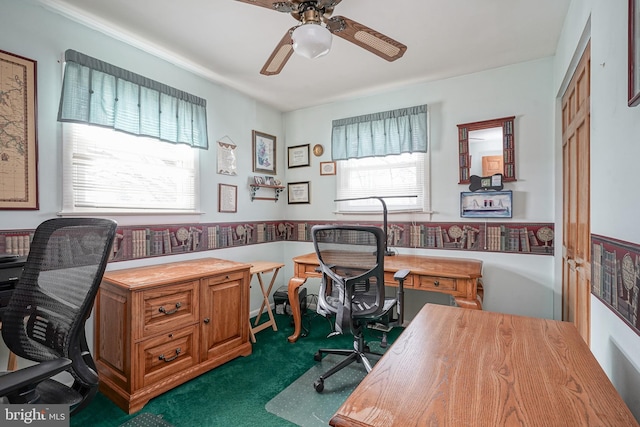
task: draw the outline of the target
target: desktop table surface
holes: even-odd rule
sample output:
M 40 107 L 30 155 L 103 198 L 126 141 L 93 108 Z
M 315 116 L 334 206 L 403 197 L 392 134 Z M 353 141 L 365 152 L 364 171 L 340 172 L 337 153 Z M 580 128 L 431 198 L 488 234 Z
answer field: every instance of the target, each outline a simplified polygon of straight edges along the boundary
M 482 277 L 482 267 L 483 263 L 481 260 L 460 258 L 412 255 L 403 254 L 392 256 L 385 256 L 384 261 L 384 270 L 393 272 L 404 269 L 408 269 L 417 274 L 452 277 L 453 278 L 477 278 Z M 314 252 L 294 257 L 293 259 L 294 263 L 320 265 L 315 252 Z
M 638 426 L 637 422 L 581 337 L 572 323 L 428 304 L 420 312 L 340 408 L 329 423 L 333 426 L 407 426 L 411 425 L 466 426 L 559 426 L 564 425 L 587 426 Z

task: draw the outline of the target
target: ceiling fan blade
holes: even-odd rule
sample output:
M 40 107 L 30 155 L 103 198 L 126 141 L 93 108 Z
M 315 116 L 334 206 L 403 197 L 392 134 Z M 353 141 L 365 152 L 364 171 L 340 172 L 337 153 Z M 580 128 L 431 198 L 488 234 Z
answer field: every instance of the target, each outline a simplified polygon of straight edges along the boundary
M 295 9 L 293 4 L 289 1 L 264 0 L 236 0 L 238 1 L 274 10 L 281 12 L 288 13 L 292 12 Z
M 318 8 L 324 8 L 329 7 L 332 9 L 338 4 L 342 1 L 340 0 L 317 0 L 317 4 Z
M 287 31 L 274 50 L 264 65 L 260 72 L 261 74 L 269 76 L 279 74 L 288 60 L 291 56 L 293 52 L 292 40 L 291 35 L 293 31 L 296 27 L 294 26 Z
M 389 61 L 393 61 L 403 56 L 407 48 L 405 45 L 374 30 L 348 18 L 341 16 L 336 16 L 331 18 L 327 22 L 327 27 L 331 33 L 355 44 Z

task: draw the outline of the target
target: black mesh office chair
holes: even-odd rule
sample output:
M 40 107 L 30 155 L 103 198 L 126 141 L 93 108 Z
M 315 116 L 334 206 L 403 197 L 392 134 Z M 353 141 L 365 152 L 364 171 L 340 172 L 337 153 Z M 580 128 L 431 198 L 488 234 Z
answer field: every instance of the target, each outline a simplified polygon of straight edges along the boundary
M 320 264 L 322 279 L 318 300 L 317 311 L 321 316 L 335 316 L 335 334 L 348 329 L 354 337 L 353 349 L 319 349 L 315 356 L 315 361 L 320 361 L 324 353 L 347 356 L 344 360 L 319 377 L 314 383 L 314 387 L 317 392 L 323 392 L 325 379 L 352 363 L 356 361 L 362 363 L 368 372 L 373 368 L 366 355 L 372 354 L 365 342 L 363 331 L 369 323 L 389 323 L 396 300 L 385 297 L 384 278 L 384 240 L 386 235 L 380 228 L 367 226 L 327 225 L 312 227 L 313 242 Z
M 98 377 L 94 362 L 88 348 L 85 333 L 85 323 L 90 314 L 109 256 L 117 225 L 113 220 L 86 218 L 62 218 L 45 221 L 35 231 L 24 269 L 3 315 L 2 336 L 8 348 L 18 356 L 39 363 L 16 371 L 2 373 L 0 377 L 0 395 L 6 403 L 69 404 L 71 416 L 85 407 L 97 392 Z M 49 378 L 64 371 L 68 372 L 72 378 L 61 378 L 63 383 Z M 73 381 L 72 385 L 62 384 Z

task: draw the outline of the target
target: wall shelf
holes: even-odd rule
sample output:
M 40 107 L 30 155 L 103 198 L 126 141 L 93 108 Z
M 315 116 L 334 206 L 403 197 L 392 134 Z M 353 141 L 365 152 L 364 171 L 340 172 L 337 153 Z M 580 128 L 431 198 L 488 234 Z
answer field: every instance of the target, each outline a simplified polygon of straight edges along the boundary
M 277 202 L 280 194 L 285 187 L 284 186 L 270 185 L 263 185 L 251 183 L 249 184 L 250 188 L 250 193 L 251 201 L 258 200 L 271 200 Z M 256 194 L 260 189 L 265 189 L 269 190 L 270 189 L 274 190 L 274 197 L 257 197 Z

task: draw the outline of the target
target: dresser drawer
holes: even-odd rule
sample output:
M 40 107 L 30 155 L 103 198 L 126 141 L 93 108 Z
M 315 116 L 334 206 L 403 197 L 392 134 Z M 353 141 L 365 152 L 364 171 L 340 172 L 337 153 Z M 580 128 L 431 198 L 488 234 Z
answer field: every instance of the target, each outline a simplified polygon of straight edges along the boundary
M 457 283 L 456 279 L 446 278 L 430 276 L 420 276 L 417 286 L 422 289 L 443 290 L 451 291 L 452 290 L 456 290 Z
M 187 369 L 199 363 L 198 339 L 198 324 L 145 340 L 136 345 L 136 352 L 138 359 L 139 383 L 136 388 L 149 386 L 172 375 L 178 374 Z
M 244 276 L 243 272 L 232 272 L 234 273 L 225 274 L 214 276 L 203 278 L 209 286 L 221 283 L 229 282 L 234 281 L 239 281 L 243 280 Z
M 141 292 L 142 313 L 144 313 L 141 338 L 151 336 L 158 333 L 172 331 L 181 326 L 197 323 L 198 319 L 198 297 L 199 281 L 193 281 L 148 289 Z

